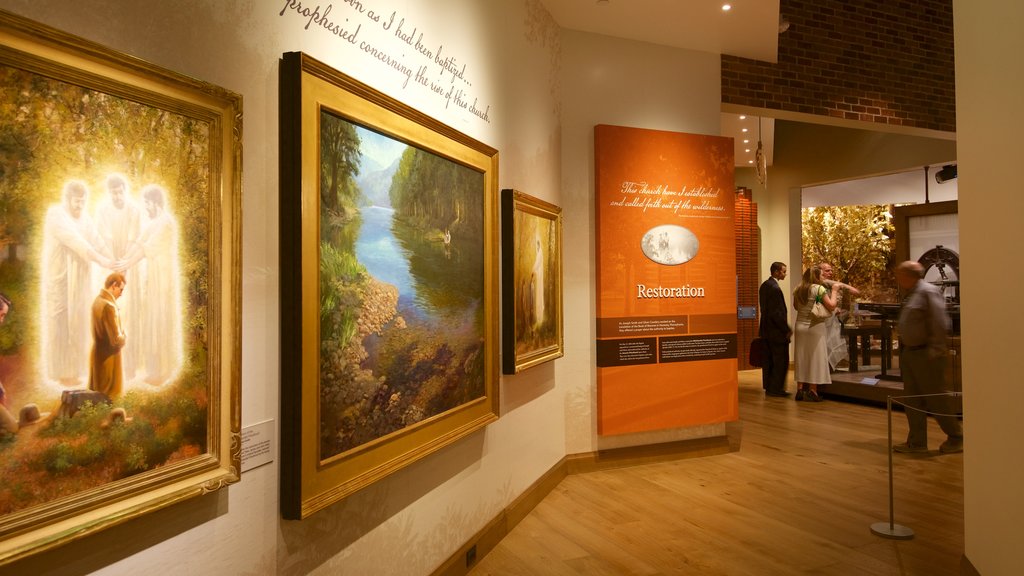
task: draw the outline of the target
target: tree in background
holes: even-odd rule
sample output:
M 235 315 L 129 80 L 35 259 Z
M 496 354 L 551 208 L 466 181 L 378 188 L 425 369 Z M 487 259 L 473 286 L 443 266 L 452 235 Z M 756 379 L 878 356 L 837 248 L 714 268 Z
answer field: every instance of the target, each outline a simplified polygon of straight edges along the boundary
M 351 218 L 351 213 L 355 211 L 359 194 L 359 189 L 355 181 L 360 169 L 360 139 L 353 124 L 326 112 L 322 112 L 320 130 L 321 161 L 320 180 L 321 200 L 325 214 L 336 217 Z
M 403 154 L 389 191 L 390 201 L 400 219 L 423 230 L 449 230 L 454 234 L 482 239 L 482 220 L 484 195 L 480 193 L 483 187 L 483 175 L 438 155 L 410 146 Z
M 892 207 L 888 205 L 868 205 L 864 206 L 834 206 L 805 208 L 801 211 L 803 268 L 823 262 L 832 264 L 836 280 L 855 286 L 861 291 L 860 301 L 893 302 L 896 297 L 895 285 L 890 272 L 895 244 L 892 222 Z

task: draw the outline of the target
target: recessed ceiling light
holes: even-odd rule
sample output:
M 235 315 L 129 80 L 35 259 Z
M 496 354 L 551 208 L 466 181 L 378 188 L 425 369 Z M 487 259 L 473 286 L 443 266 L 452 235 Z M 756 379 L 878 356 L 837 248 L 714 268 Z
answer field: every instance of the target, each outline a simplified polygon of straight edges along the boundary
M 748 164 L 753 164 L 754 161 L 752 160 L 748 160 Z
M 740 120 L 744 120 L 746 119 L 746 115 L 740 115 L 739 118 Z
M 751 151 L 748 147 L 746 150 L 745 148 L 745 152 L 748 153 Z
M 730 6 L 732 5 L 727 3 L 722 5 L 722 9 L 723 11 L 727 11 L 731 10 L 732 6 Z
M 748 139 L 744 139 L 743 142 L 745 144 L 747 144 L 751 141 Z
M 744 133 L 748 132 L 748 129 L 746 128 L 742 128 L 742 132 Z

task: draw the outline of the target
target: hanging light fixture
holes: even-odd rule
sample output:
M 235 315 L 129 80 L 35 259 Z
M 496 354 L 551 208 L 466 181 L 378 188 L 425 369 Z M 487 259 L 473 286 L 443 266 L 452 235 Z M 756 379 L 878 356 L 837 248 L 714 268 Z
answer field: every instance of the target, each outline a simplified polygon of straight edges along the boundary
M 758 129 L 759 129 L 757 146 L 755 154 L 755 172 L 758 180 L 763 187 L 766 187 L 767 178 L 766 169 L 766 157 L 764 153 L 761 137 L 761 119 L 759 116 L 758 121 Z

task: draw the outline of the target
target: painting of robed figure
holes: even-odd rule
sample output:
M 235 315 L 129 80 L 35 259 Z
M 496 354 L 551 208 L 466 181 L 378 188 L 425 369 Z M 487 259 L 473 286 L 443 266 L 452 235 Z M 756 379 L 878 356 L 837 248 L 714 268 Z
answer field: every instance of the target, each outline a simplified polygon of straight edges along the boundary
M 497 417 L 497 227 L 496 151 L 303 54 L 288 53 L 282 62 L 282 254 L 282 512 L 286 518 L 304 518 L 393 472 L 473 432 Z
M 520 191 L 507 189 L 502 191 L 502 319 L 502 368 L 504 374 L 514 374 L 529 368 L 562 357 L 564 348 L 563 339 L 561 237 L 561 208 L 555 205 Z
M 237 480 L 238 452 L 230 451 L 237 436 L 238 365 L 236 248 L 240 101 L 236 95 L 133 59 L 129 72 L 124 55 L 0 11 L 0 470 L 0 563 L 29 554 L 38 541 L 53 544 Z

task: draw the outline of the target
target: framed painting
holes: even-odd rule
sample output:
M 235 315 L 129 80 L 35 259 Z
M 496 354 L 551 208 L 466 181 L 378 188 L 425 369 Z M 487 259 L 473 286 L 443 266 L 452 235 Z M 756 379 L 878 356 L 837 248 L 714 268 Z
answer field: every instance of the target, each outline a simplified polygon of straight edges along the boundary
M 237 95 L 0 10 L 0 294 L 0 468 L 0 562 L 9 562 L 240 480 L 240 217 L 241 99 Z
M 301 519 L 483 427 L 498 417 L 497 377 L 497 244 L 498 238 L 497 151 L 301 53 L 286 53 L 281 64 L 282 451 L 282 515 L 290 519 Z
M 561 237 L 562 223 L 561 208 L 522 192 L 508 189 L 502 191 L 502 326 L 502 366 L 504 374 L 514 374 L 531 367 L 564 356 L 563 335 Z

